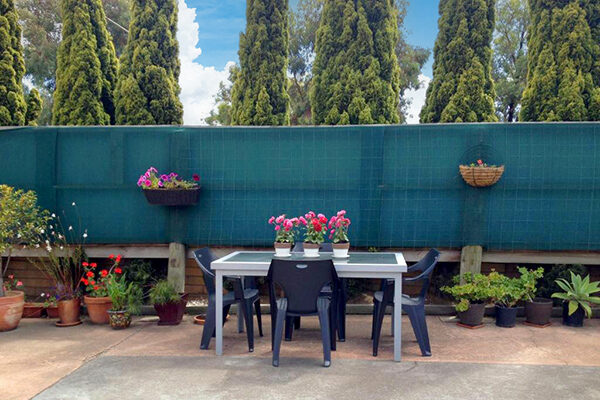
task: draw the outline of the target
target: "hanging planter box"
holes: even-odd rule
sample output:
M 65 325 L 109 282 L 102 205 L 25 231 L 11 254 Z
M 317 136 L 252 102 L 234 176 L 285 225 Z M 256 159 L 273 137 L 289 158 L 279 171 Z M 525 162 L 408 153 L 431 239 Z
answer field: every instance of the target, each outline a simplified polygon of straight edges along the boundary
M 197 204 L 199 198 L 200 186 L 192 189 L 143 189 L 144 194 L 149 204 L 168 206 L 189 206 Z
M 504 172 L 504 166 L 496 167 L 486 167 L 476 166 L 460 165 L 459 168 L 461 175 L 467 184 L 474 187 L 485 187 L 493 185 L 500 179 Z

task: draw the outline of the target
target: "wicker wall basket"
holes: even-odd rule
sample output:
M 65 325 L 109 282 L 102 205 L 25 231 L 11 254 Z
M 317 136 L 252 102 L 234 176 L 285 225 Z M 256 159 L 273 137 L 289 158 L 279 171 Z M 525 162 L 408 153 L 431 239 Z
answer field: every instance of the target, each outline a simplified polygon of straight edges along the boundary
M 148 202 L 153 205 L 174 206 L 189 206 L 197 204 L 199 197 L 200 186 L 194 189 L 143 189 L 144 194 Z
M 460 165 L 459 168 L 461 174 L 466 183 L 474 187 L 485 187 L 493 185 L 500 179 L 504 171 L 504 166 L 496 167 L 485 167 Z

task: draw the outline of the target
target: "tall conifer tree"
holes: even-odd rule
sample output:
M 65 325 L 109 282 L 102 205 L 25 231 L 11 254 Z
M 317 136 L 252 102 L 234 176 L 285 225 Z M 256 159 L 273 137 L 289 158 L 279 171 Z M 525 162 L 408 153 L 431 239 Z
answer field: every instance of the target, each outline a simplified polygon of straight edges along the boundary
M 400 84 L 400 73 L 395 48 L 398 42 L 397 11 L 393 0 L 325 0 L 320 26 L 317 32 L 315 51 L 316 56 L 313 68 L 313 85 L 311 95 L 312 116 L 315 124 L 343 125 L 348 124 L 381 124 L 398 123 L 400 119 L 398 111 Z
M 239 55 L 241 68 L 237 76 L 232 89 L 232 125 L 286 125 L 290 124 L 289 105 L 289 97 L 287 92 L 288 34 L 288 0 L 248 0 L 246 11 L 246 31 L 240 35 L 240 42 Z
M 0 0 L 0 126 L 17 126 L 24 125 L 26 121 L 26 117 L 27 107 L 23 92 L 22 81 L 25 71 L 25 66 L 23 58 L 21 40 L 21 28 L 18 23 L 18 18 L 13 0 Z
M 495 96 L 491 70 L 492 64 L 491 42 L 494 28 L 495 4 L 494 0 L 440 0 L 439 7 L 440 18 L 438 24 L 439 30 L 434 49 L 433 79 L 427 90 L 426 102 L 419 116 L 422 123 L 452 122 L 473 122 L 496 121 L 494 102 Z
M 177 28 L 177 0 L 133 0 L 132 5 L 128 41 L 121 58 L 116 97 L 116 115 L 117 125 L 170 125 L 183 123 L 183 107 L 179 99 L 180 89 L 179 83 L 180 63 L 178 56 L 179 48 L 176 36 Z
M 520 119 L 524 121 L 567 121 L 600 120 L 600 3 L 596 0 L 529 0 L 532 19 L 528 44 L 528 83 L 523 95 Z
M 61 0 L 61 11 L 63 24 L 62 39 L 57 55 L 56 89 L 54 94 L 53 121 L 54 125 L 108 125 L 114 123 L 114 92 L 117 70 L 117 61 L 111 37 L 106 28 L 106 19 L 101 0 Z

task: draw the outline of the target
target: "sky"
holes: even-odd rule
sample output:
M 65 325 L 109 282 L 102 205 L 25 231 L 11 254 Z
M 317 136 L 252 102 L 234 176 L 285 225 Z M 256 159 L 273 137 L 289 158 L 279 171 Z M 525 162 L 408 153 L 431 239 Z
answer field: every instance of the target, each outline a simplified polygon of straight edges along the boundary
M 228 76 L 228 65 L 238 62 L 239 35 L 245 28 L 246 0 L 179 0 L 179 12 L 178 37 L 180 45 L 181 70 L 180 81 L 182 89 L 181 97 L 184 107 L 184 124 L 189 125 L 201 125 L 214 107 L 214 99 L 221 81 L 226 81 Z M 405 24 L 410 44 L 432 49 L 437 34 L 438 0 L 412 0 L 409 6 Z M 419 110 L 424 102 L 426 87 L 432 76 L 432 56 L 423 69 L 421 78 L 422 86 L 419 90 L 406 93 L 412 100 L 412 106 L 409 110 L 408 123 L 417 123 Z M 290 0 L 290 6 L 294 8 L 298 0 Z

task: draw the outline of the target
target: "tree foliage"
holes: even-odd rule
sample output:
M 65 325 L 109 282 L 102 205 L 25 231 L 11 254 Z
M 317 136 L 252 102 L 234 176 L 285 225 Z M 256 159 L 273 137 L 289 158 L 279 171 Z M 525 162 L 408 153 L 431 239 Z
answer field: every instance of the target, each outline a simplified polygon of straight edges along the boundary
M 494 53 L 493 64 L 493 75 L 496 92 L 496 113 L 501 121 L 512 122 L 517 121 L 521 98 L 527 81 L 527 48 L 526 41 L 528 28 L 530 23 L 528 6 L 523 0 L 498 0 L 496 8 L 496 22 L 493 46 Z
M 13 0 L 0 0 L 0 118 L 0 126 L 17 126 L 24 125 L 26 116 L 27 108 L 23 92 L 22 83 L 22 79 L 25 73 L 25 66 L 23 58 L 21 40 L 21 28 L 18 23 L 18 17 Z
M 528 83 L 523 95 L 520 119 L 524 121 L 567 121 L 600 120 L 600 4 L 594 0 L 530 0 L 531 22 L 529 41 Z
M 313 86 L 311 90 L 312 117 L 315 124 L 345 125 L 350 124 L 399 123 L 398 111 L 400 82 L 400 74 L 395 48 L 398 42 L 397 11 L 392 0 L 359 0 L 355 1 L 325 0 L 320 24 L 316 37 L 316 55 L 313 67 Z
M 26 125 L 33 126 L 37 126 L 37 121 L 41 113 L 42 109 L 42 98 L 38 90 L 32 88 L 29 92 L 26 99 L 27 105 L 27 109 L 25 121 Z
M 54 125 L 108 125 L 114 122 L 114 90 L 117 71 L 117 61 L 113 44 L 106 27 L 104 11 L 101 0 L 61 0 L 61 10 L 63 23 L 62 40 L 59 47 L 57 62 L 56 87 L 54 94 L 53 121 Z
M 179 50 L 176 36 L 177 26 L 177 5 L 175 0 L 133 0 L 132 3 L 128 42 L 122 55 L 117 86 L 116 105 L 116 122 L 121 125 L 162 125 L 183 124 L 183 107 L 179 99 L 180 87 L 178 82 L 180 70 L 180 63 L 178 57 Z
M 289 97 L 287 91 L 288 33 L 288 0 L 248 0 L 246 11 L 246 31 L 240 35 L 240 46 L 239 51 L 240 69 L 232 89 L 232 125 L 286 125 L 290 124 L 289 105 Z
M 212 126 L 228 126 L 232 124 L 232 117 L 231 113 L 232 107 L 231 90 L 232 86 L 235 82 L 239 69 L 239 65 L 232 65 L 229 69 L 229 77 L 228 82 L 220 82 L 218 92 L 215 98 L 215 104 L 217 107 L 217 111 L 211 109 L 210 116 L 206 118 L 205 122 Z
M 497 120 L 494 110 L 494 100 L 495 94 L 491 71 L 492 57 L 491 43 L 494 25 L 494 0 L 441 0 L 439 4 L 440 18 L 438 24 L 439 30 L 434 49 L 433 79 L 427 90 L 426 101 L 420 115 L 421 122 L 426 123 L 449 122 L 477 122 Z

